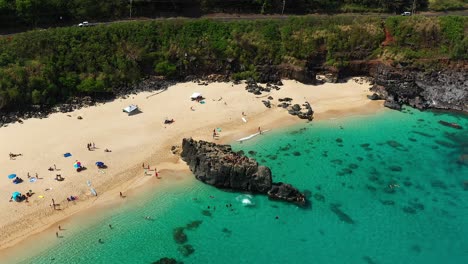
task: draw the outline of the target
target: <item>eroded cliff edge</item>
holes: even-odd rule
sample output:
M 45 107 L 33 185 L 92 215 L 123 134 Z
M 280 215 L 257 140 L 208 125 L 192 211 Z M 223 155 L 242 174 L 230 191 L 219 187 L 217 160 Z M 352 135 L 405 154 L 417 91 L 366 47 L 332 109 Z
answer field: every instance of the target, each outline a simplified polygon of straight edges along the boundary
M 429 70 L 422 70 L 415 67 L 406 67 L 399 65 L 393 66 L 382 63 L 380 63 L 370 68 L 369 75 L 374 78 L 375 83 L 371 90 L 380 97 L 386 100 L 385 105 L 390 108 L 400 110 L 403 103 L 419 109 L 425 109 L 429 108 L 440 109 L 456 110 L 468 112 L 468 63 L 464 62 L 448 64 L 444 68 Z
M 191 138 L 184 138 L 182 144 L 181 158 L 188 164 L 190 169 L 198 180 L 221 189 L 226 189 L 256 193 L 266 194 L 271 199 L 276 200 L 280 200 L 296 204 L 302 206 L 306 206 L 307 202 L 305 195 L 289 184 L 281 183 L 273 183 L 270 169 L 265 166 L 259 166 L 255 160 L 239 154 L 233 151 L 230 145 L 220 145 L 202 140 L 198 141 Z

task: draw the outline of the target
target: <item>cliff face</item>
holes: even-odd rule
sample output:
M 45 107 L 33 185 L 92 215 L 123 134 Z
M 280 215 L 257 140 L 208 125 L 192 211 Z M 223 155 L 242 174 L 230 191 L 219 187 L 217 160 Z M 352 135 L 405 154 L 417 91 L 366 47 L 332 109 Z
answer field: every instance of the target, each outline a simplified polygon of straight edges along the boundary
M 468 111 L 468 66 L 463 63 L 460 65 L 447 67 L 441 70 L 423 71 L 413 68 L 394 67 L 381 63 L 370 68 L 369 74 L 375 79 L 375 85 L 370 89 L 382 98 L 386 100 L 385 105 L 394 109 L 400 109 L 402 104 L 406 104 L 421 109 L 432 108 Z
M 218 188 L 252 192 L 257 193 L 267 194 L 271 199 L 288 201 L 303 206 L 306 204 L 305 196 L 289 184 L 277 183 L 273 183 L 270 168 L 263 166 L 259 166 L 255 160 L 238 154 L 232 151 L 230 145 L 218 145 L 214 143 L 203 141 L 197 141 L 192 139 L 184 138 L 182 144 L 182 149 L 181 158 L 188 164 L 190 169 L 198 180 Z

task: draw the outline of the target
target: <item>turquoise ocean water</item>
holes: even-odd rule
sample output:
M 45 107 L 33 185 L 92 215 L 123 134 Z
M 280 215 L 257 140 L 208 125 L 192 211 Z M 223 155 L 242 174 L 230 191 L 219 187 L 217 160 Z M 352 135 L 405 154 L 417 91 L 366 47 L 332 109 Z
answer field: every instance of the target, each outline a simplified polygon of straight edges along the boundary
M 186 184 L 173 184 L 162 191 L 156 188 L 143 194 L 136 200 L 105 210 L 91 221 L 70 224 L 62 239 L 28 258 L 19 258 L 21 263 L 151 263 L 163 257 L 171 257 L 187 263 L 423 263 L 468 263 L 468 190 L 464 190 L 463 182 L 468 180 L 468 165 L 459 162 L 461 154 L 468 154 L 468 117 L 458 114 L 423 112 L 408 108 L 402 112 L 386 111 L 370 116 L 313 122 L 265 134 L 247 142 L 232 146 L 272 169 L 274 180 L 287 182 L 306 192 L 312 202 L 311 208 L 302 209 L 290 204 L 270 201 L 264 196 L 254 195 L 250 198 L 242 194 L 221 191 L 193 180 Z M 459 123 L 464 129 L 460 130 L 440 125 L 439 120 Z M 242 199 L 250 199 L 254 206 L 242 206 Z M 177 227 L 177 238 L 184 243 L 178 244 L 173 237 Z M 152 216 L 150 221 L 143 216 Z

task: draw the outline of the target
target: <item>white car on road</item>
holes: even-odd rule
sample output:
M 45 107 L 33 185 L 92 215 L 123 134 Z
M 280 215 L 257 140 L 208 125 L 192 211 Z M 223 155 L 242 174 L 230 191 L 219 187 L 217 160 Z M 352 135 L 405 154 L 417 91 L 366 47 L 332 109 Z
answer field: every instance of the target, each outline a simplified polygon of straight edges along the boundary
M 88 21 L 84 21 L 84 22 L 78 24 L 79 27 L 84 27 L 89 26 L 89 22 Z

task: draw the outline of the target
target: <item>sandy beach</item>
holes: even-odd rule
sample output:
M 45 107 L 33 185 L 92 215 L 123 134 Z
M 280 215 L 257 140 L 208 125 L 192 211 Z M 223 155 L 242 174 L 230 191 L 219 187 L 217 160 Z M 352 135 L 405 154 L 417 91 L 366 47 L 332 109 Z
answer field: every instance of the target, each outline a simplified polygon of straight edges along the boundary
M 119 198 L 119 191 L 125 195 L 138 186 L 151 181 L 156 188 L 160 187 L 154 169 L 158 171 L 161 178 L 171 175 L 168 171 L 188 171 L 187 165 L 171 152 L 171 147 L 181 144 L 182 138 L 186 137 L 228 143 L 255 133 L 259 126 L 263 130 L 287 126 L 305 121 L 289 115 L 285 109 L 276 106 L 279 98 L 290 97 L 294 103 L 301 104 L 308 100 L 315 111 L 314 118 L 318 120 L 354 115 L 372 114 L 384 108 L 382 101 L 371 101 L 367 99 L 370 85 L 352 79 L 346 83 L 320 85 L 316 86 L 306 85 L 290 80 L 284 80 L 280 90 L 258 96 L 246 92 L 244 84 L 214 83 L 204 86 L 193 83 L 179 83 L 162 92 L 142 93 L 96 106 L 80 109 L 70 113 L 55 113 L 44 119 L 30 119 L 0 128 L 0 218 L 0 250 L 10 247 L 31 235 L 41 231 L 79 211 Z M 9 201 L 13 192 L 27 193 L 30 189 L 33 193 L 28 203 Z M 129 116 L 121 111 L 130 104 L 137 104 L 142 113 Z M 206 98 L 203 104 L 189 100 L 193 92 L 200 92 Z M 272 108 L 266 108 L 261 101 L 269 95 L 273 97 Z M 25 181 L 14 185 L 8 176 L 14 173 Z M 73 165 L 78 159 L 87 169 L 77 173 Z M 109 168 L 99 170 L 95 164 L 98 160 L 104 162 Z M 28 180 L 28 173 L 33 177 L 38 173 L 39 179 L 33 183 Z M 216 139 L 212 138 L 213 128 L 221 131 Z M 9 152 L 23 154 L 13 159 L 9 159 Z M 65 198 L 77 195 L 78 200 L 70 202 Z M 96 148 L 88 151 L 87 143 L 94 143 Z M 163 124 L 166 118 L 176 120 L 171 124 Z M 55 181 L 57 173 L 64 177 L 63 181 Z M 98 195 L 92 196 L 89 188 L 94 188 Z M 57 205 L 55 211 L 51 206 L 53 198 Z M 142 163 L 151 169 L 145 173 Z M 63 153 L 70 153 L 72 157 L 64 157 Z M 172 180 L 184 181 L 183 177 Z M 244 112 L 247 123 L 242 120 Z M 49 166 L 56 169 L 49 171 Z

